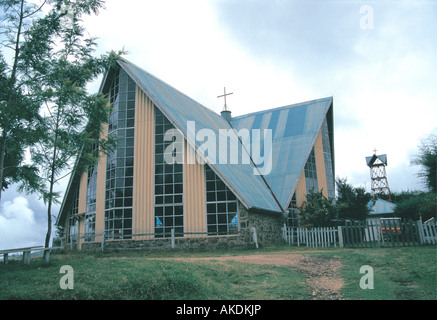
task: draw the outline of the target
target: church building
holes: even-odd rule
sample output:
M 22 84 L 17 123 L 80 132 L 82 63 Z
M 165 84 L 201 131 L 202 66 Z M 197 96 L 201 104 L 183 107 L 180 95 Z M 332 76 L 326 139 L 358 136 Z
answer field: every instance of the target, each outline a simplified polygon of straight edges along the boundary
M 107 249 L 132 249 L 169 247 L 170 241 L 177 247 L 191 248 L 253 245 L 253 231 L 257 236 L 258 242 L 266 243 L 280 239 L 282 226 L 286 223 L 297 224 L 296 208 L 302 204 L 310 190 L 321 192 L 327 197 L 334 198 L 335 189 L 333 115 L 333 98 L 329 97 L 234 117 L 227 108 L 218 114 L 125 59 L 105 74 L 100 89 L 108 98 L 112 112 L 103 133 L 118 140 L 114 149 L 100 157 L 99 161 L 84 172 L 73 171 L 55 224 L 65 227 L 65 247 L 84 250 L 98 250 L 103 242 Z

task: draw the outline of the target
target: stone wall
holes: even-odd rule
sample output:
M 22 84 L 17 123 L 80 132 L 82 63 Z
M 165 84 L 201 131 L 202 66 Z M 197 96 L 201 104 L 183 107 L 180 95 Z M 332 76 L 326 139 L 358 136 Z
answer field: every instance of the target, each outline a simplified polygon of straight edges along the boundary
M 233 248 L 237 247 L 242 248 L 251 248 L 255 246 L 253 242 L 245 242 L 240 235 L 234 235 L 232 236 L 217 236 L 205 238 L 175 238 L 174 248 L 179 249 L 206 250 L 210 250 L 222 248 Z M 127 250 L 125 251 L 134 250 L 153 250 L 168 249 L 172 248 L 171 239 L 154 239 L 152 240 L 109 240 L 105 241 L 104 250 L 109 252 L 114 251 Z M 83 243 L 81 249 L 83 251 L 101 251 L 102 247 L 101 243 L 93 242 L 91 243 Z
M 248 210 L 240 203 L 240 234 L 245 237 L 246 241 L 250 241 L 252 238 L 252 227 L 255 227 L 259 244 L 263 245 L 264 244 L 273 243 L 281 241 L 281 228 L 283 224 L 281 214 L 279 213 L 270 213 L 252 209 Z
M 258 244 L 260 246 L 281 241 L 281 231 L 282 221 L 280 213 L 269 213 L 256 210 L 247 210 L 240 202 L 239 206 L 240 210 L 239 214 L 240 230 L 239 235 L 201 237 L 191 238 L 187 237 L 183 238 L 175 238 L 174 247 L 180 249 L 207 250 L 211 250 L 221 248 L 254 248 L 255 244 L 253 240 L 253 236 L 252 227 L 256 228 Z M 171 239 L 164 239 L 142 240 L 109 240 L 105 241 L 104 248 L 105 251 L 133 250 L 151 250 L 168 249 L 172 248 Z M 102 246 L 100 242 L 82 243 L 81 250 L 86 251 L 102 251 Z

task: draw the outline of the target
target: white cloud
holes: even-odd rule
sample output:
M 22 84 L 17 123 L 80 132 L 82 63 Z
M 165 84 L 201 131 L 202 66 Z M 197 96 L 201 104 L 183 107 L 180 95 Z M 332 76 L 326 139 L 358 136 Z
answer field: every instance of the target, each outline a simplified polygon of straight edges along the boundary
M 261 61 L 232 38 L 224 28 L 216 12 L 213 2 L 191 0 L 182 2 L 173 0 L 155 1 L 131 0 L 126 2 L 114 1 L 107 1 L 106 9 L 95 17 L 87 18 L 86 23 L 87 31 L 92 35 L 98 37 L 99 50 L 104 52 L 124 48 L 131 53 L 125 57 L 199 102 L 218 112 L 222 111 L 223 101 L 215 97 L 221 94 L 224 86 L 235 94 L 227 100 L 234 116 L 270 108 L 282 106 L 301 101 L 311 95 L 292 77 L 293 71 L 277 65 L 272 61 Z
M 44 238 L 44 232 L 42 226 L 38 224 L 37 219 L 36 221 L 34 211 L 29 207 L 29 203 L 27 199 L 23 197 L 17 197 L 10 201 L 6 201 L 0 205 L 0 249 L 4 249 L 37 245 L 42 245 Z
M 99 50 L 105 51 L 125 48 L 131 53 L 126 58 L 172 85 L 196 100 L 217 112 L 221 111 L 224 102 L 216 98 L 226 86 L 228 92 L 235 92 L 227 101 L 234 116 L 251 112 L 334 95 L 336 174 L 360 184 L 370 181 L 364 159 L 375 147 L 379 152 L 388 154 L 389 161 L 388 174 L 393 176 L 392 188 L 398 190 L 407 184 L 418 185 L 413 169 L 406 169 L 410 161 L 409 150 L 415 149 L 420 139 L 436 128 L 437 110 L 435 106 L 437 94 L 434 88 L 437 81 L 436 75 L 429 71 L 437 68 L 436 47 L 432 31 L 435 24 L 435 5 L 425 2 L 405 1 L 395 5 L 379 2 L 370 4 L 374 9 L 374 29 L 366 30 L 360 29 L 360 9 L 364 2 L 315 3 L 274 1 L 268 4 L 257 1 L 251 3 L 195 0 L 180 1 L 172 0 L 155 1 L 133 0 L 123 1 L 107 0 L 107 8 L 96 17 L 87 19 L 86 26 L 91 35 L 99 37 Z

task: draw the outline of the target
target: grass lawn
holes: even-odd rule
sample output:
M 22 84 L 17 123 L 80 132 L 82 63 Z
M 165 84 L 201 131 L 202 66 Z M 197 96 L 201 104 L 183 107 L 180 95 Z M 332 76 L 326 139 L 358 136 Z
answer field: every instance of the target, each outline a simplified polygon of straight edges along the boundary
M 309 300 L 314 298 L 314 290 L 307 280 L 314 275 L 310 270 L 302 270 L 299 266 L 263 265 L 228 260 L 224 261 L 185 258 L 247 256 L 248 255 L 296 255 L 307 261 L 327 262 L 334 260 L 342 264 L 335 277 L 342 279 L 343 284 L 340 290 L 342 299 L 359 300 L 436 300 L 437 284 L 437 252 L 435 246 L 396 248 L 388 248 L 342 249 L 338 248 L 318 249 L 297 248 L 280 245 L 253 250 L 220 250 L 211 252 L 175 251 L 168 250 L 157 252 L 81 253 L 52 255 L 50 265 L 42 266 L 40 258 L 33 260 L 30 266 L 23 265 L 20 261 L 11 261 L 8 265 L 0 264 L 0 299 L 97 299 L 102 300 L 125 299 L 149 299 L 160 300 L 175 299 L 196 300 Z M 374 289 L 361 290 L 359 283 L 362 276 L 359 272 L 362 265 L 372 266 L 374 273 Z M 64 290 L 60 289 L 60 281 L 64 274 L 59 274 L 62 265 L 70 265 L 74 271 L 74 290 Z M 326 277 L 322 274 L 315 276 Z

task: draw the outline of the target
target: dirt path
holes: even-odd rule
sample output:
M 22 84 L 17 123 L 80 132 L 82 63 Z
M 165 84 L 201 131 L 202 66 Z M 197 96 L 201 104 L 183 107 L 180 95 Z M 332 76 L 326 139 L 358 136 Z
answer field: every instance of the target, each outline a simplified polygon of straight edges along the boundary
M 272 265 L 289 267 L 308 276 L 307 282 L 311 287 L 313 291 L 313 299 L 318 300 L 338 300 L 342 299 L 340 291 L 343 285 L 343 280 L 339 275 L 339 271 L 342 265 L 340 261 L 335 259 L 328 259 L 296 254 L 278 254 L 276 255 L 256 255 L 240 256 L 218 257 L 194 258 L 176 258 L 177 260 L 190 261 L 206 260 L 229 261 L 236 261 L 244 263 L 263 265 Z

